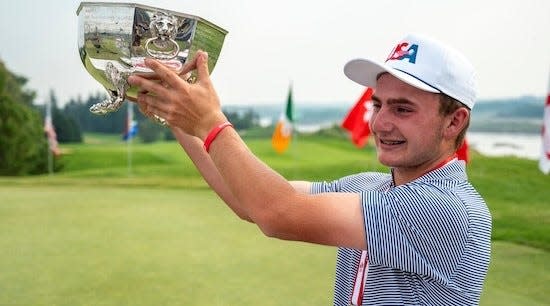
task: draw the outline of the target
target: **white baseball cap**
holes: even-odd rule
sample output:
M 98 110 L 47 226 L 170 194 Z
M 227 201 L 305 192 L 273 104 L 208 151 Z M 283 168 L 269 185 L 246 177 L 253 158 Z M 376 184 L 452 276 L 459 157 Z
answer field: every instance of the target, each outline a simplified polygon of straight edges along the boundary
M 434 39 L 416 34 L 410 34 L 398 43 L 393 49 L 384 63 L 368 59 L 355 59 L 348 62 L 344 67 L 344 72 L 347 77 L 355 82 L 368 87 L 376 88 L 377 79 L 381 73 L 387 72 L 406 83 L 422 90 L 435 93 L 443 93 L 465 104 L 468 108 L 472 109 L 476 99 L 476 74 L 474 68 L 464 56 L 456 50 Z

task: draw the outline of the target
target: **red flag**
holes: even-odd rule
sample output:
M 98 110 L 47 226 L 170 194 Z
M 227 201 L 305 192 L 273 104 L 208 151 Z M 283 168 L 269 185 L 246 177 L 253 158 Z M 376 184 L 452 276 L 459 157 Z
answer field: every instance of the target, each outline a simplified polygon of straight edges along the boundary
M 366 143 L 370 134 L 369 120 L 372 115 L 372 103 L 371 99 L 373 92 L 373 88 L 367 88 L 355 105 L 350 111 L 345 118 L 342 124 L 342 127 L 350 132 L 352 141 L 359 148 L 363 147 Z
M 550 173 L 550 77 L 549 82 L 548 93 L 545 105 L 543 112 L 543 119 L 541 131 L 541 153 L 539 161 L 539 169 L 545 174 Z
M 466 138 L 463 141 L 462 145 L 460 146 L 456 152 L 457 158 L 466 162 L 467 164 L 469 160 L 468 149 L 468 144 Z

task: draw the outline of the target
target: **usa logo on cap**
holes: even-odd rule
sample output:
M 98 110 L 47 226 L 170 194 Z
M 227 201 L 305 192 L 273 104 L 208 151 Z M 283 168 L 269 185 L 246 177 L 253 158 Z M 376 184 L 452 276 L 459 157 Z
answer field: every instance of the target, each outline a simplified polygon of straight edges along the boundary
M 402 42 L 397 45 L 390 53 L 386 60 L 386 62 L 390 60 L 408 60 L 409 62 L 414 64 L 416 61 L 416 57 L 418 50 L 418 45 L 416 44 L 411 44 L 409 47 L 409 43 L 405 42 Z

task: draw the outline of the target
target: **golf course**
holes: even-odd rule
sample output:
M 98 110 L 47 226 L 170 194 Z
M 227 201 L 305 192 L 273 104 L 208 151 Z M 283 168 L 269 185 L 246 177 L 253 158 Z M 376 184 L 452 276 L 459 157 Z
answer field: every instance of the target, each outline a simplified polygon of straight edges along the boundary
M 129 146 L 117 137 L 86 133 L 84 144 L 62 145 L 63 154 L 59 159 L 63 169 L 51 175 L 16 177 L 0 177 L 0 305 L 267 305 L 331 305 L 336 248 L 266 238 L 256 226 L 241 220 L 230 211 L 207 186 L 177 143 L 168 141 L 146 144 L 135 141 Z M 467 167 L 470 180 L 487 202 L 493 217 L 491 264 L 480 305 L 550 305 L 550 178 L 538 170 L 536 161 L 511 157 L 487 157 L 471 151 L 471 160 Z M 346 139 L 298 135 L 284 155 L 275 154 L 268 138 L 244 138 L 252 151 L 288 179 L 330 180 L 361 171 L 387 171 L 377 160 L 372 145 L 358 150 Z

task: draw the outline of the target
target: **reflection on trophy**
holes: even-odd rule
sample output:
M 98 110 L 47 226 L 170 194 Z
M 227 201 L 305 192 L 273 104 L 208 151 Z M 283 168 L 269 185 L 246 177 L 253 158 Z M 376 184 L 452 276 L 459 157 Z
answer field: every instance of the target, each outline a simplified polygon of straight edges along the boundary
M 126 97 L 137 98 L 137 88 L 130 86 L 127 82 L 127 77 L 133 73 L 147 74 L 153 72 L 144 65 L 144 58 L 153 58 L 179 73 L 188 58 L 192 58 L 199 49 L 208 52 L 209 68 L 211 72 L 218 59 L 227 31 L 199 17 L 152 7 L 129 3 L 82 2 L 77 10 L 79 31 L 78 38 L 79 53 L 86 70 L 107 89 L 108 95 L 106 100 L 91 106 L 90 111 L 96 114 L 105 114 L 116 111 L 121 107 Z M 187 80 L 192 83 L 197 77 L 192 74 Z M 155 118 L 162 122 L 162 118 Z

